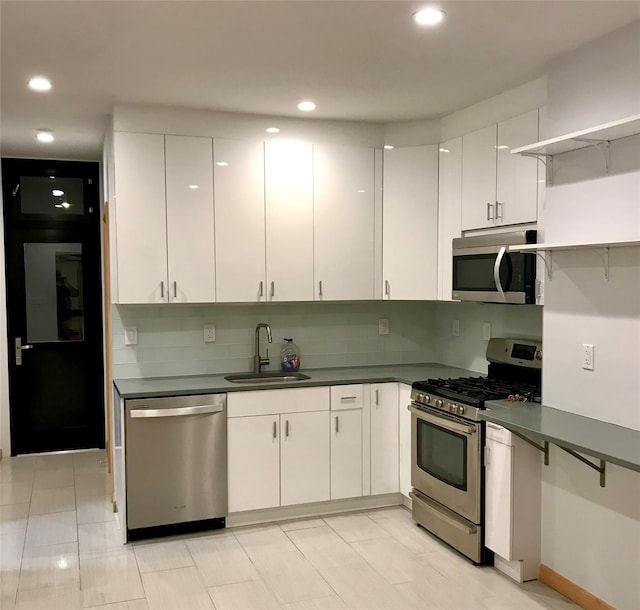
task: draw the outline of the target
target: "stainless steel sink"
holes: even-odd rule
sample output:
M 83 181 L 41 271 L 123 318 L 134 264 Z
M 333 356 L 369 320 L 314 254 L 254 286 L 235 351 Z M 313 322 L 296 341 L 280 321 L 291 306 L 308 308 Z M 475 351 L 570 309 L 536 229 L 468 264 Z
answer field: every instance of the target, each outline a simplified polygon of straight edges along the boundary
M 275 383 L 290 382 L 310 379 L 310 376 L 300 373 L 265 372 L 263 373 L 242 373 L 225 376 L 225 380 L 235 383 L 267 383 L 271 382 Z

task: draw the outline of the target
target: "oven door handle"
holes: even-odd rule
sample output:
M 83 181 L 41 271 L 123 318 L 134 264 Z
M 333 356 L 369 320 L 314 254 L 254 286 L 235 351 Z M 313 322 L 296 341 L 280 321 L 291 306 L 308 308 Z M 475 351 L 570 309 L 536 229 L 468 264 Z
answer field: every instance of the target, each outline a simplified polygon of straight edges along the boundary
M 412 405 L 410 405 L 408 409 L 420 419 L 450 430 L 454 432 L 462 433 L 470 436 L 476 433 L 478 425 L 471 424 L 467 425 L 457 422 L 444 415 L 438 415 L 429 413 Z
M 506 252 L 506 246 L 501 246 L 496 258 L 494 265 L 494 281 L 497 291 L 500 297 L 503 302 L 505 299 L 504 289 L 503 288 L 500 279 L 500 267 L 504 256 Z
M 438 517 L 446 521 L 451 525 L 469 535 L 476 533 L 477 529 L 474 525 L 470 526 L 460 522 L 459 520 L 454 518 L 445 512 L 443 511 L 444 507 L 439 506 L 433 502 L 425 495 L 414 489 L 408 494 L 412 499 L 416 499 L 421 502 L 428 505 L 438 513 Z

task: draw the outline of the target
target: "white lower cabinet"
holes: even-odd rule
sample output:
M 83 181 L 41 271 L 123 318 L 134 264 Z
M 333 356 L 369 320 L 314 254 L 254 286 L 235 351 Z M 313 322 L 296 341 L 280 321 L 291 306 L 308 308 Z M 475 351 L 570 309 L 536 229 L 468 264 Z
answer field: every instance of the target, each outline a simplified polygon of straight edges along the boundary
M 363 405 L 364 387 L 361 383 L 331 387 L 331 419 L 330 423 L 331 451 L 331 500 L 339 499 L 363 496 Z
M 408 499 L 412 488 L 411 481 L 411 467 L 412 463 L 411 446 L 411 413 L 408 408 L 411 401 L 411 386 L 404 384 L 399 384 L 399 398 L 398 402 L 399 412 L 399 482 L 400 492 Z
M 371 453 L 371 495 L 394 493 L 399 492 L 399 429 L 398 406 L 398 383 L 370 384 Z
M 314 387 L 228 393 L 227 399 L 228 419 L 228 501 L 230 513 L 289 505 L 330 500 L 329 387 Z
M 485 545 L 495 553 L 495 567 L 519 582 L 536 579 L 540 557 L 541 523 L 541 455 L 539 451 L 500 426 L 488 422 L 485 449 Z

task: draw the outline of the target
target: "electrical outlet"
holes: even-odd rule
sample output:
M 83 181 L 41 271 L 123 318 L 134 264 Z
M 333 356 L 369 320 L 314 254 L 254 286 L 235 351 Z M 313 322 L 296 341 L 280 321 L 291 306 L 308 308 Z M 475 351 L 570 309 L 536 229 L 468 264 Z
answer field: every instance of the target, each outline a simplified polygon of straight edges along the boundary
M 383 319 L 379 319 L 379 326 L 378 331 L 379 329 L 379 335 L 388 335 L 389 333 L 389 320 L 384 318 Z
M 204 342 L 215 342 L 216 339 L 215 334 L 215 324 L 204 324 L 203 338 Z
M 137 345 L 138 341 L 138 335 L 137 326 L 127 326 L 124 330 L 124 341 L 125 345 Z
M 453 320 L 452 329 L 452 334 L 455 338 L 460 336 L 460 323 L 458 319 L 454 319 L 456 320 Z
M 594 345 L 590 344 L 583 344 L 583 361 L 582 368 L 585 370 L 594 370 Z
M 484 323 L 483 326 L 483 339 L 488 342 L 491 338 L 491 324 L 489 323 Z

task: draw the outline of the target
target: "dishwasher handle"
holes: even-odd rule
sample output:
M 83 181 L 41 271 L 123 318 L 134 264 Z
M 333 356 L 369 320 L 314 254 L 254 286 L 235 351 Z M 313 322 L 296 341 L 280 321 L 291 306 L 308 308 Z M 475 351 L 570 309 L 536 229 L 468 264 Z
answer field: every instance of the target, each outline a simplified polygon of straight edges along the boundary
M 224 409 L 224 405 L 198 405 L 164 409 L 135 409 L 130 411 L 131 418 L 150 418 L 171 417 L 196 415 L 222 412 Z

